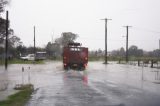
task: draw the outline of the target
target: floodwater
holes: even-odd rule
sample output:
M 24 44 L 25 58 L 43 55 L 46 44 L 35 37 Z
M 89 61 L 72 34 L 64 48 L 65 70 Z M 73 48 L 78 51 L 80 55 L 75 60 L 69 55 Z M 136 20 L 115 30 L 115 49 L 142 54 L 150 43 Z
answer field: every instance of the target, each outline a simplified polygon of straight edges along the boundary
M 3 68 L 4 67 L 0 67 L 0 100 L 4 99 L 8 95 L 14 93 L 13 87 L 17 84 L 21 84 L 30 83 L 34 84 L 35 91 L 34 91 L 30 100 L 26 104 L 26 106 L 160 106 L 160 88 L 159 69 L 146 67 L 140 67 L 131 65 L 117 64 L 113 62 L 107 65 L 101 64 L 104 62 L 89 62 L 86 71 L 80 71 L 72 70 L 64 71 L 62 67 L 62 63 L 60 62 L 49 61 L 42 65 L 12 65 L 11 64 L 6 72 Z M 24 67 L 24 72 L 22 71 L 22 67 Z

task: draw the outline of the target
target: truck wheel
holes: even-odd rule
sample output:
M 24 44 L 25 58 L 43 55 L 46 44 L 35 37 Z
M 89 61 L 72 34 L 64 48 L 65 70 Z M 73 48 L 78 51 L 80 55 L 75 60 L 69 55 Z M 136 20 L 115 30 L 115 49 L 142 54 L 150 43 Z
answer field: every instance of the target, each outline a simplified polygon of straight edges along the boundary
M 66 70 L 69 70 L 69 68 L 70 67 L 66 66 L 65 65 L 64 70 L 68 71 Z
M 85 69 L 84 65 L 83 67 L 82 65 L 81 70 L 84 71 Z

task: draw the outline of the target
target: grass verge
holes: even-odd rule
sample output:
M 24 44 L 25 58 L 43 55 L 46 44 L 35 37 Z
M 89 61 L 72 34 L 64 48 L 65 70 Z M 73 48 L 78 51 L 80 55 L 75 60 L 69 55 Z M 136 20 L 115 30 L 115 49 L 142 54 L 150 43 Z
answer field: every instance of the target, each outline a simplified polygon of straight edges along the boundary
M 24 106 L 25 104 L 29 99 L 33 91 L 33 85 L 30 84 L 24 85 L 18 88 L 15 89 L 20 90 L 20 91 L 15 94 L 9 96 L 7 100 L 0 101 L 0 106 Z
M 30 61 L 18 59 L 10 59 L 12 60 L 8 60 L 8 64 L 44 64 L 44 61 L 43 60 L 35 61 Z M 5 61 L 4 60 L 0 60 L 0 65 L 4 65 Z

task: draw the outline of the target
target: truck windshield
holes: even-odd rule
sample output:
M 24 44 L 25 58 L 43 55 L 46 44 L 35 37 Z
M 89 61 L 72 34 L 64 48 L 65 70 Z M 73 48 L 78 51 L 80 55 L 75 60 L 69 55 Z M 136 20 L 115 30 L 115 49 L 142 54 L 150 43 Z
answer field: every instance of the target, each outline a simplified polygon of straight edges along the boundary
M 70 51 L 81 51 L 81 48 L 70 48 Z

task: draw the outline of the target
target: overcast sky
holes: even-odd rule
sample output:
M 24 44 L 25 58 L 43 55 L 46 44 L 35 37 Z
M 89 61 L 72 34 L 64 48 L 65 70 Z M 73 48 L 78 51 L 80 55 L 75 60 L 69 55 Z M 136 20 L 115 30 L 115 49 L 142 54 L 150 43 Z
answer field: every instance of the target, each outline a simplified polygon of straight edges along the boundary
M 52 41 L 52 35 L 54 39 L 60 37 L 62 32 L 72 32 L 78 34 L 77 42 L 81 42 L 83 46 L 89 47 L 90 50 L 95 50 L 100 48 L 104 51 L 104 21 L 99 19 L 108 18 L 113 19 L 110 21 L 108 21 L 108 50 L 113 50 L 118 49 L 121 47 L 125 47 L 125 39 L 127 38 L 121 36 L 126 36 L 126 30 L 123 26 L 129 25 L 133 27 L 129 29 L 129 46 L 136 45 L 140 48 L 146 50 L 153 50 L 159 48 L 160 30 L 160 0 L 12 0 L 8 7 L 9 13 L 9 17 L 11 24 L 11 28 L 13 28 L 17 36 L 21 38 L 22 42 L 27 46 L 33 46 L 33 26 L 36 26 L 36 46 L 44 47 L 49 41 Z

